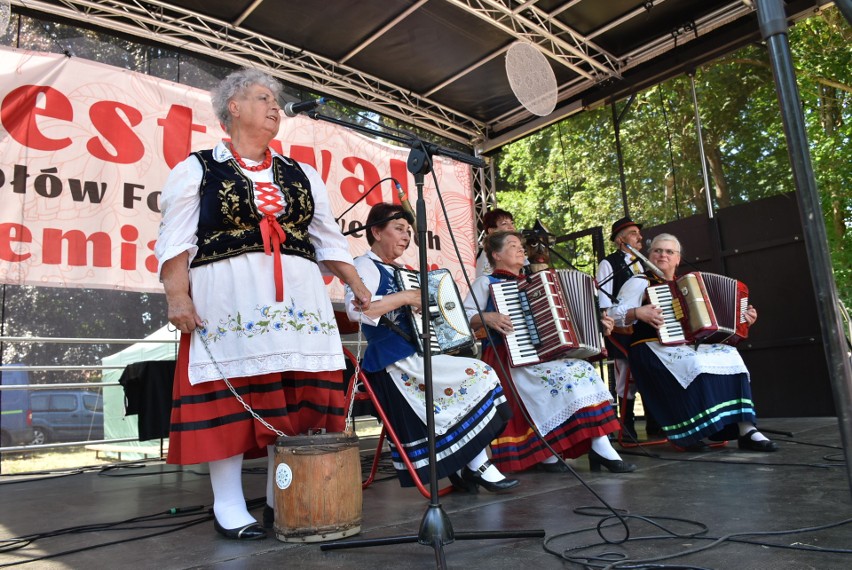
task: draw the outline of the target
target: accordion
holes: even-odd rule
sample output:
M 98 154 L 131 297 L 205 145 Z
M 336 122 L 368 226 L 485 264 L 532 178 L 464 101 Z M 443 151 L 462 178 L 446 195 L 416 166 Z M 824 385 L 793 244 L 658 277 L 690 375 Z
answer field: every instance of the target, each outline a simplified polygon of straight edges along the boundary
M 748 336 L 748 326 L 744 316 L 748 303 L 748 289 L 745 284 L 729 277 L 710 273 L 693 272 L 685 275 L 672 282 L 647 287 L 649 301 L 663 310 L 664 324 L 658 331 L 661 344 L 672 345 L 691 343 L 724 343 L 734 345 Z
M 428 294 L 429 306 L 423 310 L 428 310 L 430 329 L 430 354 L 454 353 L 473 346 L 475 342 L 459 292 L 449 270 L 445 269 L 439 269 L 428 272 Z M 421 289 L 419 272 L 405 269 L 397 268 L 395 272 L 395 279 L 399 288 L 404 291 Z M 422 327 L 422 319 L 420 314 L 407 307 L 407 312 L 416 334 L 416 343 L 419 353 L 423 354 Z
M 559 357 L 587 358 L 605 354 L 596 305 L 596 297 L 593 279 L 584 273 L 573 270 L 555 270 L 550 269 L 534 273 L 522 280 L 491 283 L 491 296 L 497 311 L 510 316 L 514 332 L 503 335 L 509 352 L 510 366 L 516 367 L 543 362 Z

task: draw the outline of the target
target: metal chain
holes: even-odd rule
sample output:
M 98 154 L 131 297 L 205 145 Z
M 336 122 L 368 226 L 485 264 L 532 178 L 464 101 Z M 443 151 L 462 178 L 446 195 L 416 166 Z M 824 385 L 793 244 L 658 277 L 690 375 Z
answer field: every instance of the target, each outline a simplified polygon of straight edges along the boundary
M 353 418 L 354 404 L 356 394 L 358 378 L 360 373 L 360 366 L 361 352 L 363 344 L 363 333 L 360 325 L 361 321 L 360 317 L 364 311 L 359 309 L 359 326 L 356 344 L 356 350 L 351 394 L 349 400 L 348 409 L 346 417 L 346 433 L 354 433 L 354 420 Z
M 211 361 L 220 375 L 221 375 L 228 388 L 238 401 L 252 417 L 268 429 L 280 437 L 288 437 L 285 433 L 277 429 L 257 414 L 243 399 L 237 392 L 211 353 L 207 340 L 203 335 L 201 329 L 197 327 L 196 331 Z

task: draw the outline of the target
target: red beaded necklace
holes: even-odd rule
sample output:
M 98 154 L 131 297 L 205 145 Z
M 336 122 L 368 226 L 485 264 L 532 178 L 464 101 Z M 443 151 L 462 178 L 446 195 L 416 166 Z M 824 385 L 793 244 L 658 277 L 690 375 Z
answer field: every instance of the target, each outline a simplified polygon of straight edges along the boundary
M 268 169 L 271 165 L 272 159 L 271 151 L 267 146 L 264 159 L 260 164 L 253 166 L 247 166 L 232 144 L 229 145 L 232 155 L 242 169 L 252 172 L 256 172 Z

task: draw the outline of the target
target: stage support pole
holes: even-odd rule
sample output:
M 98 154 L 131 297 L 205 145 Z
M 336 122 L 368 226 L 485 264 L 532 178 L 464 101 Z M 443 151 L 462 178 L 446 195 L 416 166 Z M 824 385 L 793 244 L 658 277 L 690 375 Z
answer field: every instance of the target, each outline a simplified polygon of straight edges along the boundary
M 801 214 L 804 238 L 815 294 L 821 332 L 846 461 L 847 479 L 852 493 L 852 373 L 852 363 L 844 343 L 844 329 L 839 311 L 838 297 L 831 265 L 823 214 L 810 156 L 803 114 L 787 33 L 788 27 L 783 0 L 756 0 L 758 19 L 762 35 L 766 41 L 778 97 L 792 169 L 797 190 L 796 194 Z

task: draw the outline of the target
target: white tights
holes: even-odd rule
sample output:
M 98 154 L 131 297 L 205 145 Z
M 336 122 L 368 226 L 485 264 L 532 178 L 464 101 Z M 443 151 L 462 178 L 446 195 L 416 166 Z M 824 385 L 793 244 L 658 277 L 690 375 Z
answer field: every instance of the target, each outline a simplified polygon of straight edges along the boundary
M 217 521 L 224 529 L 234 529 L 242 527 L 256 521 L 248 512 L 244 496 L 241 477 L 243 456 L 239 454 L 222 460 L 212 461 L 208 463 L 214 499 L 213 509 Z

